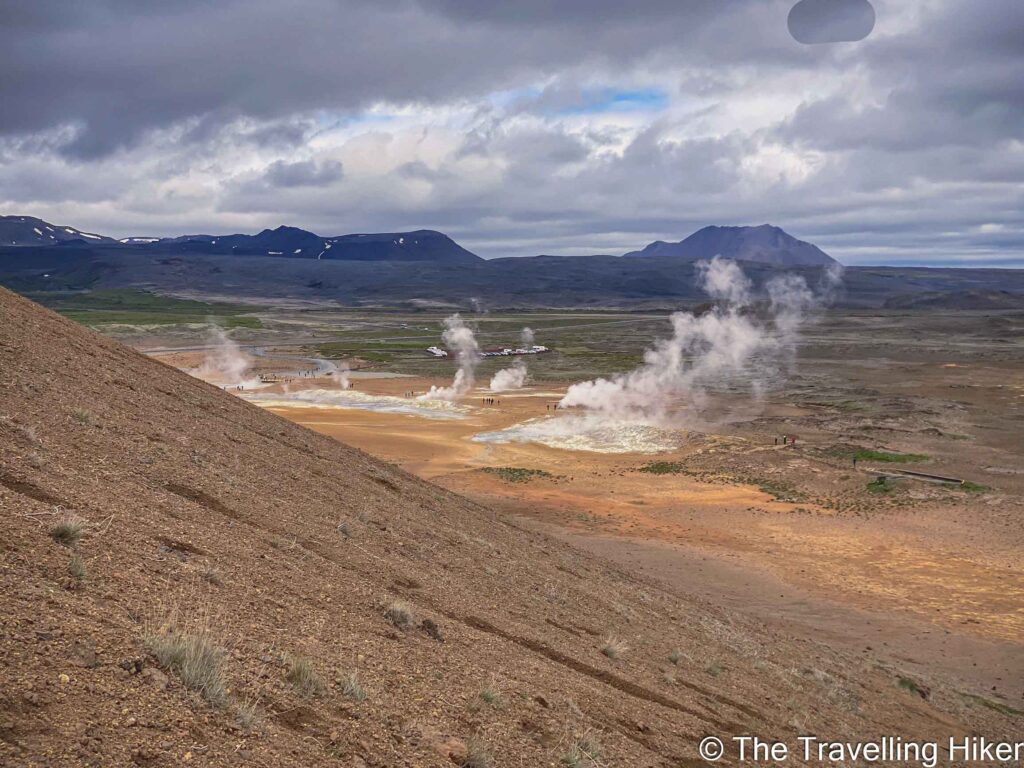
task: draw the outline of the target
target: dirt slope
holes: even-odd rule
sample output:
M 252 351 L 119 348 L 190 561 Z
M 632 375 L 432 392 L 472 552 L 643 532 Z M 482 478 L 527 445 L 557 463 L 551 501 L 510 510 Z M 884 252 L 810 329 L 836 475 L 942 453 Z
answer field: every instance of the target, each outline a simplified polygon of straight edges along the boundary
M 1006 736 L 1015 720 L 935 680 L 898 683 L 900 671 L 879 668 L 865 637 L 863 654 L 848 658 L 815 644 L 788 638 L 589 557 L 328 438 L 302 429 L 0 290 L 0 765 L 299 766 L 452 766 L 470 752 L 483 766 L 558 766 L 581 734 L 601 744 L 600 766 L 698 765 L 696 742 L 702 735 L 751 733 L 792 741 L 801 732 L 836 738 L 943 737 L 964 731 Z M 175 669 L 162 670 L 149 648 L 175 631 L 196 636 L 204 626 L 217 643 L 227 691 L 216 706 L 187 688 Z M 304 697 L 287 678 L 296 657 L 310 660 L 323 687 Z M 74 550 L 54 540 L 50 531 L 66 513 L 86 521 Z M 406 629 L 387 621 L 384 609 L 397 598 L 409 603 L 416 618 Z M 608 635 L 626 645 L 615 659 L 601 653 Z M 73 550 L 86 568 L 81 579 L 68 572 Z M 361 701 L 347 682 L 353 672 L 366 694 Z

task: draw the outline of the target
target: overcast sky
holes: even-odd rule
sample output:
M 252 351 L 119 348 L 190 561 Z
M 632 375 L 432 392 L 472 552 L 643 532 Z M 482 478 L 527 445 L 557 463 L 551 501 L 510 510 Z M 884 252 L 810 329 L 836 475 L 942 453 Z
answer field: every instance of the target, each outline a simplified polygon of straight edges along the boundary
M 249 232 L 286 223 L 324 234 L 428 228 L 443 230 L 481 256 L 622 253 L 656 239 L 679 240 L 704 224 L 776 224 L 850 264 L 902 263 L 1024 266 L 1024 2 L 1020 0 L 872 0 L 877 23 L 864 41 L 804 45 L 786 27 L 793 0 L 518 0 L 498 3 L 485 0 L 88 0 L 0 0 L 0 214 L 26 214 L 114 236 Z M 866 0 L 806 0 L 836 8 Z

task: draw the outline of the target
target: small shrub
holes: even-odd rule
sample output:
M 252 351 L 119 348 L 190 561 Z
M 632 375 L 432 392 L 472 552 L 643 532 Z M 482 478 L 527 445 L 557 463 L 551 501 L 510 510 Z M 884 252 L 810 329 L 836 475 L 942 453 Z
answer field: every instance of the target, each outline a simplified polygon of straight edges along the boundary
M 36 448 L 40 447 L 42 442 L 35 427 L 28 425 L 21 425 L 16 427 L 16 431 L 21 440 L 30 446 Z
M 977 493 L 986 492 L 991 489 L 987 486 L 970 481 L 963 481 L 959 487 L 960 489 L 968 492 Z
M 602 747 L 596 735 L 589 730 L 574 739 L 569 749 L 561 759 L 562 763 L 570 768 L 595 768 L 600 765 Z
M 313 663 L 309 658 L 301 656 L 289 658 L 289 667 L 285 677 L 302 697 L 307 698 L 322 694 L 325 689 L 324 683 L 317 672 Z
M 518 467 L 487 467 L 482 469 L 483 472 L 497 476 L 500 479 L 512 483 L 525 483 L 535 479 L 549 479 L 555 477 L 551 473 L 544 470 Z
M 96 421 L 94 414 L 90 410 L 83 408 L 77 408 L 73 410 L 72 414 L 75 420 L 84 425 L 89 426 L 95 425 Z
M 895 488 L 895 487 L 886 476 L 881 476 L 867 483 L 866 490 L 871 493 L 882 494 L 887 494 L 892 492 Z
M 343 685 L 342 690 L 343 694 L 357 701 L 364 701 L 367 695 L 360 682 L 358 677 L 358 673 L 354 672 L 347 676 Z
M 678 665 L 683 657 L 682 653 L 677 649 L 671 652 L 668 657 L 670 662 L 674 665 Z
M 479 693 L 479 698 L 489 705 L 495 705 L 499 699 L 499 694 L 490 687 L 484 687 Z
M 69 574 L 77 581 L 84 581 L 87 571 L 83 559 L 75 552 L 71 557 L 68 567 Z
M 223 585 L 223 581 L 219 571 L 214 565 L 208 565 L 203 568 L 201 575 L 203 580 L 214 586 L 219 587 Z
M 926 461 L 930 458 L 926 455 L 918 454 L 900 453 L 874 450 L 860 449 L 855 454 L 856 460 L 862 460 L 886 463 L 909 463 Z
M 394 601 L 388 605 L 385 611 L 385 618 L 396 627 L 404 631 L 412 628 L 416 623 L 414 611 L 407 603 L 400 601 Z
M 146 638 L 145 645 L 163 668 L 178 675 L 185 687 L 198 693 L 213 706 L 223 707 L 228 701 L 223 665 L 224 653 L 215 643 L 204 627 L 191 633 L 173 626 Z
M 616 659 L 628 649 L 625 643 L 613 636 L 609 636 L 605 640 L 600 652 L 610 659 Z
M 1007 716 L 1017 717 L 1024 716 L 1024 711 L 1012 707 L 1002 702 L 992 700 L 979 696 L 967 693 L 959 694 L 966 699 L 969 707 L 972 703 L 976 703 L 987 708 Z
M 58 543 L 65 547 L 72 548 L 77 545 L 83 534 L 83 530 L 84 524 L 80 519 L 74 516 L 66 516 L 52 528 L 49 535 Z
M 479 739 L 471 739 L 467 746 L 467 752 L 460 764 L 460 768 L 493 768 L 494 764 L 494 760 L 490 752 L 485 745 Z
M 685 473 L 686 470 L 683 464 L 676 462 L 659 461 L 650 463 L 639 468 L 639 471 L 657 475 Z
M 255 700 L 247 700 L 235 704 L 235 717 L 238 724 L 244 731 L 251 731 L 258 725 L 260 718 L 259 710 Z
M 916 681 L 911 678 L 903 676 L 898 678 L 897 686 L 906 691 L 920 696 L 925 699 L 925 696 L 921 688 Z
M 341 533 L 345 538 L 349 538 L 352 536 L 352 532 L 351 525 L 348 520 L 343 520 L 338 523 L 336 527 L 339 533 Z
M 707 666 L 705 670 L 707 673 L 713 677 L 717 677 L 724 671 L 723 667 L 718 664 L 713 663 Z

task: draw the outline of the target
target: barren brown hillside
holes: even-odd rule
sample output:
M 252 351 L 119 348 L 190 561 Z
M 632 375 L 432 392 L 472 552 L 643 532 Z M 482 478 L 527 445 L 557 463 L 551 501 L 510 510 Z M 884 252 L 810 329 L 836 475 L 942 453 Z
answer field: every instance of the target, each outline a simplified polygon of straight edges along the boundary
M 790 638 L 590 557 L 330 439 L 298 427 L 0 290 L 0 765 L 287 766 L 699 766 L 695 743 L 704 735 L 752 734 L 791 742 L 806 732 L 833 739 L 938 738 L 964 733 L 1009 737 L 1016 715 L 942 679 L 911 679 L 877 661 L 868 637 L 854 657 L 816 643 Z M 210 652 L 191 664 L 187 643 Z

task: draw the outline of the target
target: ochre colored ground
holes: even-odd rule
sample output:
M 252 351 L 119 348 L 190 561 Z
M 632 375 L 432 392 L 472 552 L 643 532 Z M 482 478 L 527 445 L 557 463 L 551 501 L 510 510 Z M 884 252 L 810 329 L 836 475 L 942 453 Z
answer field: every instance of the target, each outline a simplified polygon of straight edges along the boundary
M 995 550 L 966 545 L 954 527 L 926 525 L 927 507 L 910 515 L 850 516 L 810 502 L 787 503 L 754 485 L 678 474 L 655 475 L 637 470 L 649 462 L 699 458 L 713 472 L 719 456 L 742 453 L 751 465 L 777 468 L 786 481 L 799 489 L 811 476 L 821 486 L 848 477 L 834 467 L 773 444 L 772 436 L 696 435 L 675 452 L 653 455 L 613 454 L 560 450 L 530 443 L 486 444 L 470 440 L 477 433 L 498 430 L 548 413 L 547 406 L 557 401 L 560 388 L 547 385 L 500 396 L 500 406 L 482 406 L 480 390 L 462 401 L 473 409 L 466 419 L 446 421 L 357 410 L 296 407 L 272 408 L 281 416 L 355 446 L 489 506 L 527 519 L 580 545 L 701 594 L 812 635 L 829 634 L 853 647 L 888 646 L 895 656 L 977 681 L 1024 690 L 1024 668 L 1018 639 L 1024 636 L 1024 581 L 1019 563 Z M 404 378 L 354 382 L 365 393 L 400 395 L 410 390 L 423 391 L 436 382 Z M 512 483 L 480 470 L 486 467 L 541 468 L 555 477 Z

